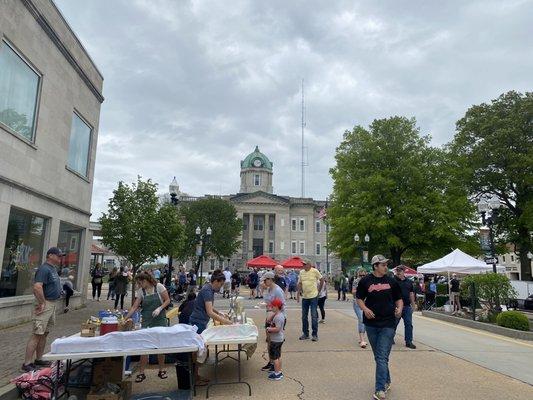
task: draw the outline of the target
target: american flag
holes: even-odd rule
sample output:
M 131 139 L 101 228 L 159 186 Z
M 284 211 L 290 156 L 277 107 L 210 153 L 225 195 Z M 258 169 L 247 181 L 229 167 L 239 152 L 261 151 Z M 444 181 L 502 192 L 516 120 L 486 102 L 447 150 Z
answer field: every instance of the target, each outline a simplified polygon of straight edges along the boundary
M 327 210 L 325 206 L 318 211 L 317 216 L 318 219 L 323 219 L 327 217 Z

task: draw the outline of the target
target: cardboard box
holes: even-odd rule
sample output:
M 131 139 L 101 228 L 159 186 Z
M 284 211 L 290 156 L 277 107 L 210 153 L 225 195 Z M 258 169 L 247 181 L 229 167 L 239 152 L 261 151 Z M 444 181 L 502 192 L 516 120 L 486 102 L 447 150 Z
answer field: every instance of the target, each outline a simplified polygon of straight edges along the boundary
M 98 394 L 97 392 L 101 386 L 92 386 L 89 392 L 86 397 L 87 400 L 127 400 L 131 397 L 132 389 L 132 381 L 123 381 L 118 383 L 118 386 L 120 386 L 121 390 L 119 393 L 108 393 Z
M 82 323 L 81 325 L 80 336 L 83 337 L 94 337 L 96 332 L 96 325 L 88 323 Z
M 110 358 L 94 359 L 93 364 L 93 375 L 92 384 L 95 386 L 100 386 L 108 382 L 114 383 L 118 383 L 122 382 L 123 377 L 124 357 L 114 357 Z

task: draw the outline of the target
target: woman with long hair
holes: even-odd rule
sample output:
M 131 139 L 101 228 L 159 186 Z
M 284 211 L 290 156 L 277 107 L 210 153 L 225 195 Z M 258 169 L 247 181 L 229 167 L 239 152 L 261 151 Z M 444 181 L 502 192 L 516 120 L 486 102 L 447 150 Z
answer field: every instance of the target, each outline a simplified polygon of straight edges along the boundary
M 354 280 L 352 289 L 353 299 L 353 306 L 358 322 L 359 344 L 361 348 L 366 348 L 367 344 L 365 340 L 365 334 L 366 330 L 363 321 L 363 311 L 359 306 L 356 299 L 356 295 L 357 287 L 359 282 L 363 277 L 367 275 L 367 271 L 361 268 L 357 272 L 357 276 Z
M 95 299 L 100 302 L 102 283 L 103 285 L 103 280 L 104 272 L 102 268 L 100 263 L 97 263 L 93 269 L 91 273 L 92 295 L 93 302 Z
M 136 285 L 138 289 L 136 292 L 136 298 L 134 303 L 126 316 L 126 319 L 130 318 L 137 309 L 141 306 L 142 328 L 149 328 L 167 326 L 167 321 L 165 309 L 170 303 L 170 299 L 167 291 L 164 285 L 157 282 L 153 276 L 145 272 L 140 272 L 135 278 Z M 148 360 L 148 355 L 142 355 L 140 359 L 139 373 L 136 377 L 135 382 L 139 383 L 147 379 L 144 373 Z M 164 368 L 164 354 L 157 355 L 159 367 L 158 377 L 165 380 L 168 376 Z

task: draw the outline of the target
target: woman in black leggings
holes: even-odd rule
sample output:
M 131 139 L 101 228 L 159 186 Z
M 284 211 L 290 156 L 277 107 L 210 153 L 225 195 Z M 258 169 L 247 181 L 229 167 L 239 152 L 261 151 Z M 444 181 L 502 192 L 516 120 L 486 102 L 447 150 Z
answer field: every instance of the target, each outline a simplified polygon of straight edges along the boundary
M 129 279 L 128 272 L 122 266 L 118 272 L 115 277 L 115 299 L 114 308 L 118 310 L 118 304 L 120 299 L 120 308 L 124 310 L 124 298 L 127 292 L 128 281 Z
M 97 263 L 94 268 L 91 274 L 92 278 L 91 282 L 92 284 L 92 297 L 94 302 L 95 298 L 100 302 L 102 283 L 103 285 L 103 279 L 104 273 L 101 267 L 101 263 Z
M 318 306 L 320 310 L 321 316 L 319 323 L 325 323 L 325 304 L 327 297 L 327 291 L 328 283 L 327 279 L 323 282 L 323 286 L 318 295 Z

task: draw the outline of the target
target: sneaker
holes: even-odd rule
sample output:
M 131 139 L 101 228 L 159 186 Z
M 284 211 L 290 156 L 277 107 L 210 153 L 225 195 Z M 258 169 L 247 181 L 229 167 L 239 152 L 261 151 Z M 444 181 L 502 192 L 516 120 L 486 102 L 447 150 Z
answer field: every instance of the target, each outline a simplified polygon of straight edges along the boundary
M 32 363 L 28 363 L 30 364 L 22 364 L 21 369 L 24 372 L 30 372 L 35 370 L 38 368 Z
M 49 361 L 39 360 L 36 359 L 34 363 L 35 366 L 44 367 L 50 367 L 52 364 L 53 363 Z
M 265 366 L 260 369 L 263 371 L 269 371 L 273 370 L 274 365 L 272 363 L 268 362 Z
M 411 349 L 416 349 L 416 345 L 415 345 L 412 343 L 406 343 L 406 347 L 410 348 Z
M 314 342 L 318 341 L 318 336 L 314 335 L 311 340 Z
M 309 338 L 309 336 L 304 334 L 300 336 L 299 339 L 300 340 L 308 340 Z
M 385 400 L 386 398 L 386 393 L 383 391 L 378 391 L 373 394 L 373 399 L 378 400 Z
M 325 319 L 321 319 L 319 322 L 319 323 L 324 324 L 326 322 Z
M 283 379 L 284 377 L 283 373 L 282 372 L 276 373 L 277 372 L 272 372 L 268 375 L 268 379 L 271 380 L 273 380 L 278 381 Z
M 68 313 L 69 309 L 69 307 L 65 307 L 63 312 L 66 313 Z
M 391 387 L 391 383 L 386 383 L 385 388 L 385 393 L 388 393 L 390 391 Z

